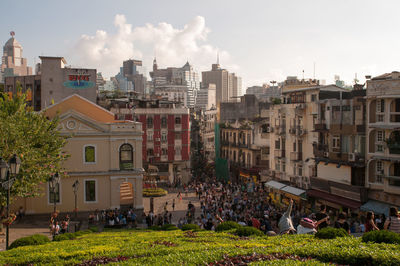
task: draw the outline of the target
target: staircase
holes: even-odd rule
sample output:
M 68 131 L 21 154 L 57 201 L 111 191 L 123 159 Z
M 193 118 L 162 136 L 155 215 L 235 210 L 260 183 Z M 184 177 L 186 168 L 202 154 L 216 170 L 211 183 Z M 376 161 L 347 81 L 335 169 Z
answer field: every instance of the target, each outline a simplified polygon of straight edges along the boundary
M 129 207 L 133 207 L 133 187 L 131 183 L 125 182 L 120 185 L 120 206 L 121 210 L 125 210 L 131 208 Z

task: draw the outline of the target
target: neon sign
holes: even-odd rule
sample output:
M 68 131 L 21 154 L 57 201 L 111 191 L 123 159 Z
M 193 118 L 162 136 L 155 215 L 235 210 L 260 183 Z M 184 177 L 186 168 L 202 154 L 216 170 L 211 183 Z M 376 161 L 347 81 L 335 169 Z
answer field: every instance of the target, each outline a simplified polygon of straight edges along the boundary
M 65 82 L 64 81 L 63 85 L 68 88 L 77 89 L 84 89 L 91 88 L 95 86 L 95 83 L 91 81 L 89 81 L 89 75 L 83 75 L 77 74 L 79 75 L 69 75 L 68 79 L 70 80 Z

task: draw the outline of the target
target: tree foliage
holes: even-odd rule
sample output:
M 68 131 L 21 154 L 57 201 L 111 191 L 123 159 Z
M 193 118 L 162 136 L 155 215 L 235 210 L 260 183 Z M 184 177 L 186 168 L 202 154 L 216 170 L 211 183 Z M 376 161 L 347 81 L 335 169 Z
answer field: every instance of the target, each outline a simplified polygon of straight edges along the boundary
M 68 156 L 61 151 L 66 142 L 66 138 L 61 136 L 57 128 L 59 123 L 57 118 L 50 120 L 41 112 L 34 112 L 31 107 L 26 106 L 25 95 L 20 93 L 11 97 L 5 93 L 0 93 L 0 156 L 7 162 L 15 153 L 21 160 L 21 164 L 20 171 L 11 189 L 11 194 L 12 198 L 17 196 L 24 197 L 36 196 L 40 193 L 38 184 L 47 182 L 51 175 L 57 172 L 63 177 L 65 173 L 62 167 L 62 163 Z M 7 192 L 1 189 L 0 194 L 1 205 L 4 206 Z

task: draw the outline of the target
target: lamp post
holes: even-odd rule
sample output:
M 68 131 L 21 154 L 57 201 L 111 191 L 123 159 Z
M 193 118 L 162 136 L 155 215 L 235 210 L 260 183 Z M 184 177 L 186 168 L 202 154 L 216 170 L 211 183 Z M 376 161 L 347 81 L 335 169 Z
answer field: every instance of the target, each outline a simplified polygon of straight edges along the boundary
M 1 157 L 0 160 L 0 174 L 1 184 L 3 188 L 7 190 L 6 214 L 7 219 L 9 219 L 10 189 L 15 180 L 16 175 L 19 173 L 20 166 L 21 162 L 19 158 L 18 158 L 16 154 L 14 154 L 12 158 L 9 160 L 8 165 Z M 6 224 L 6 249 L 8 249 L 9 245 L 9 227 L 10 223 L 8 221 Z M 9 178 L 11 174 L 12 178 Z
M 53 200 L 54 208 L 53 212 L 56 213 L 56 205 L 57 201 L 56 196 L 56 190 L 58 185 L 60 181 L 60 177 L 58 173 L 53 174 L 49 180 L 49 186 L 50 190 L 53 195 Z
M 72 186 L 75 198 L 75 202 L 74 215 L 75 223 L 77 220 L 77 194 L 79 186 L 79 182 L 77 179 L 73 184 Z M 77 228 L 76 222 L 75 225 L 75 232 Z

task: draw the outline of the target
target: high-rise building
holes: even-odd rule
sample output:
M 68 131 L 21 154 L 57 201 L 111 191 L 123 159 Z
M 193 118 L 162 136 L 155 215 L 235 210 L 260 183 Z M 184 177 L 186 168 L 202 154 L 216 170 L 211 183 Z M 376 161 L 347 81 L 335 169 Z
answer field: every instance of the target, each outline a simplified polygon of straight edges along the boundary
M 156 59 L 154 59 L 153 64 L 153 71 L 149 73 L 152 79 L 153 85 L 156 92 L 160 92 L 160 88 L 166 87 L 166 85 L 181 85 L 186 86 L 187 90 L 186 102 L 184 102 L 185 106 L 190 107 L 194 107 L 196 101 L 197 93 L 200 88 L 200 82 L 198 73 L 194 70 L 192 65 L 190 65 L 188 61 L 183 67 L 179 68 L 173 67 L 169 67 L 165 69 L 159 69 L 157 63 Z
M 197 110 L 203 110 L 203 111 L 212 109 L 216 109 L 216 89 L 215 84 L 210 84 L 206 87 L 202 87 L 198 92 L 196 102 L 196 106 L 195 106 Z
M 120 72 L 115 76 L 119 83 L 119 89 L 126 91 L 130 91 L 132 90 L 138 93 L 144 94 L 146 86 L 146 82 L 145 71 L 142 65 L 142 61 L 138 60 L 128 59 L 130 60 L 123 61 L 123 65 L 120 69 Z
M 216 84 L 216 101 L 217 105 L 222 102 L 235 102 L 239 101 L 239 97 L 241 96 L 241 89 L 242 85 L 241 78 L 236 76 L 234 73 L 229 73 L 226 69 L 222 69 L 218 63 L 216 64 L 212 64 L 212 69 L 209 71 L 202 72 L 202 84 L 207 87 L 210 84 Z
M 2 77 L 19 76 L 32 75 L 32 68 L 27 66 L 27 59 L 23 57 L 22 52 L 23 54 L 23 49 L 21 45 L 14 37 L 15 33 L 11 31 L 11 37 L 6 43 L 3 48 L 3 53 L 0 72 Z

